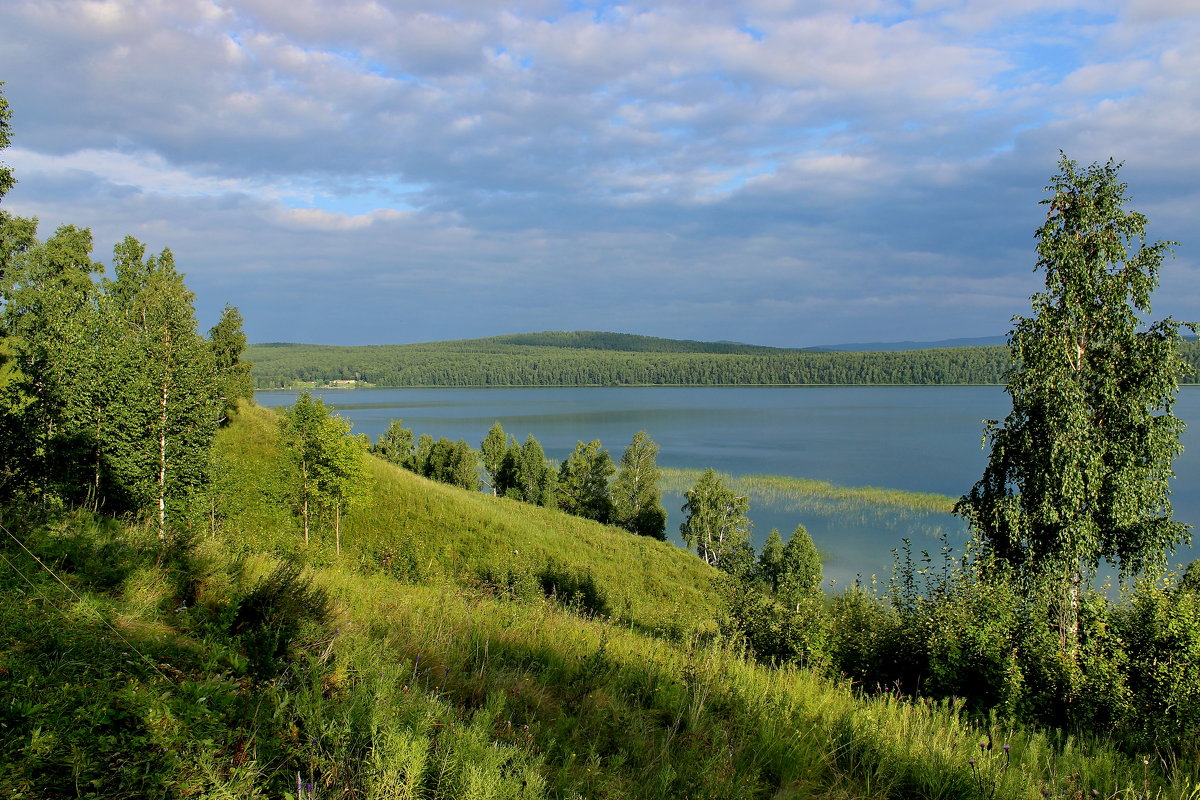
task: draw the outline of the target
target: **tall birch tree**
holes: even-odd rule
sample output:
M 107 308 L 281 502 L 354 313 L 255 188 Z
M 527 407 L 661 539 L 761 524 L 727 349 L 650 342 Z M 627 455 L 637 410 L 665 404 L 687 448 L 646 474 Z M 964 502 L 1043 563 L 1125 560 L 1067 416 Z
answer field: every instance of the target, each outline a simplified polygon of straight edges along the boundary
M 168 507 L 200 488 L 206 479 L 207 455 L 220 418 L 221 403 L 217 389 L 213 350 L 197 332 L 192 293 L 187 289 L 170 250 L 146 257 L 144 244 L 129 236 L 114 248 L 114 280 L 106 283 L 106 300 L 119 327 L 121 363 L 118 372 L 120 383 L 111 416 L 119 425 L 114 471 L 139 507 L 152 506 L 160 538 L 166 536 Z
M 1064 646 L 1074 648 L 1079 587 L 1094 575 L 1101 558 L 1117 565 L 1124 577 L 1160 570 L 1169 551 L 1187 539 L 1187 527 L 1172 519 L 1169 487 L 1183 423 L 1171 410 L 1185 365 L 1179 353 L 1181 324 L 1169 318 L 1147 323 L 1151 295 L 1172 242 L 1146 242 L 1146 217 L 1127 208 L 1128 196 L 1114 162 L 1082 168 L 1064 156 L 1048 188 L 1046 221 L 1037 231 L 1037 268 L 1045 273 L 1045 291 L 1032 295 L 1032 316 L 1015 318 L 1009 341 L 1013 360 L 1006 387 L 1013 409 L 1002 423 L 990 420 L 985 435 L 991 451 L 982 477 L 958 503 L 955 509 L 968 520 L 992 556 L 1009 567 L 1022 582 L 1057 597 Z

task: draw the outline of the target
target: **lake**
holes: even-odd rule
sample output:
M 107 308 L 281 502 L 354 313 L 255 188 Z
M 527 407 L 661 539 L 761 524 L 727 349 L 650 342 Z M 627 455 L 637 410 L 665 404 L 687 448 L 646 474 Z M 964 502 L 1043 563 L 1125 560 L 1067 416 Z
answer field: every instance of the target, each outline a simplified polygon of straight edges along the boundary
M 984 469 L 987 453 L 980 448 L 983 418 L 1004 418 L 1011 406 L 1001 386 L 837 386 L 833 387 L 629 387 L 321 390 L 313 393 L 354 424 L 354 431 L 377 438 L 393 419 L 401 419 L 415 434 L 466 440 L 476 449 L 495 420 L 520 441 L 533 433 L 552 459 L 563 460 L 580 440 L 600 439 L 616 461 L 636 431 L 645 430 L 660 447 L 659 466 L 694 469 L 710 467 L 733 475 L 770 474 L 816 479 L 846 486 L 873 486 L 957 496 L 968 490 Z M 890 575 L 893 549 L 907 536 L 916 550 L 938 551 L 943 534 L 953 545 L 965 537 L 963 522 L 949 515 L 904 513 L 869 505 L 838 507 L 750 495 L 755 545 L 760 546 L 773 526 L 787 536 L 799 522 L 806 526 L 824 555 L 826 578 L 843 582 L 859 576 Z M 1200 386 L 1183 386 L 1174 411 L 1190 425 L 1183 437 L 1184 454 L 1177 460 L 1173 499 L 1177 519 L 1194 525 L 1200 517 Z M 669 537 L 679 545 L 681 494 L 664 493 Z M 255 400 L 266 407 L 293 404 L 296 391 L 257 391 Z M 1200 557 L 1200 550 L 1178 552 L 1173 563 Z

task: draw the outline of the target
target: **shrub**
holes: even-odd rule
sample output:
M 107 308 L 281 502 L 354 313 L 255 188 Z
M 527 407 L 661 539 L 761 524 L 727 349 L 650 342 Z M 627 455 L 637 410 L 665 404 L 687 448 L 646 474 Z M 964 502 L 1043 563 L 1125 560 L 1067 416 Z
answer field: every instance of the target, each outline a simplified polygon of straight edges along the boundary
M 329 599 L 326 592 L 302 575 L 302 568 L 294 562 L 283 562 L 270 573 L 258 581 L 250 591 L 234 601 L 235 611 L 230 632 L 241 640 L 252 671 L 261 678 L 268 678 L 278 673 L 285 661 L 292 644 L 303 633 L 324 625 L 330 617 Z
M 894 688 L 913 693 L 919 686 L 921 676 L 926 673 L 926 643 L 917 635 L 914 612 L 908 611 L 903 613 L 890 603 L 869 593 L 858 586 L 853 586 L 832 601 L 829 616 L 829 655 L 831 668 L 865 688 Z
M 720 622 L 721 632 L 727 636 L 741 637 L 755 658 L 764 663 L 792 663 L 805 667 L 820 669 L 826 665 L 828 629 L 821 597 L 807 597 L 792 605 L 786 605 L 760 591 L 757 587 L 741 581 L 729 581 L 726 593 L 726 611 Z
M 1129 692 L 1128 713 L 1123 726 L 1129 733 L 1131 746 L 1145 749 L 1171 747 L 1177 755 L 1200 756 L 1200 596 L 1191 592 L 1174 590 L 1147 580 L 1136 587 L 1126 603 L 1117 608 L 1113 615 L 1114 634 L 1123 642 L 1127 663 L 1124 670 Z

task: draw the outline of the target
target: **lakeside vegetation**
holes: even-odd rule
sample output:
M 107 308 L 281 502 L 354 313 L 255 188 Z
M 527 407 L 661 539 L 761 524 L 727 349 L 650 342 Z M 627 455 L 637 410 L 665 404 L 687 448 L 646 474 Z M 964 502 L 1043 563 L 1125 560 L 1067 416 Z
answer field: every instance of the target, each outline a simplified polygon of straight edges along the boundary
M 923 493 L 877 487 L 845 487 L 818 480 L 776 475 L 746 475 L 736 476 L 722 473 L 721 476 L 729 487 L 760 502 L 775 504 L 787 503 L 797 508 L 818 507 L 824 509 L 846 511 L 867 506 L 880 506 L 899 511 L 950 514 L 957 499 L 934 493 Z M 662 468 L 662 489 L 680 494 L 696 482 L 703 470 L 694 469 Z
M 675 340 L 592 332 L 552 332 L 422 344 L 345 347 L 283 343 L 250 345 L 245 356 L 252 362 L 256 389 L 331 386 L 337 381 L 384 387 L 586 386 L 642 385 L 1000 385 L 1009 357 L 1008 347 L 965 347 L 879 352 L 829 352 Z M 1192 368 L 1200 368 L 1200 342 L 1184 342 L 1180 350 Z

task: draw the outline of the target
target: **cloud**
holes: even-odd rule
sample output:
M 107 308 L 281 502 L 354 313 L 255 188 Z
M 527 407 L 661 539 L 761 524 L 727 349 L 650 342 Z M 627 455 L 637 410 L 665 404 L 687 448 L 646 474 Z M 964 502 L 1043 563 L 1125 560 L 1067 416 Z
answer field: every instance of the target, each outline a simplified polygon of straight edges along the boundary
M 21 182 L 5 201 L 10 210 L 94 226 L 103 243 L 132 232 L 177 252 L 207 309 L 242 304 L 253 338 L 334 341 L 406 341 L 544 328 L 593 328 L 786 344 L 991 334 L 1004 329 L 1036 285 L 1031 256 L 1041 192 L 1062 149 L 1080 161 L 1118 157 L 1139 208 L 1151 213 L 1156 235 L 1186 241 L 1198 211 L 1200 111 L 1200 16 L 1186 3 L 921 0 L 666 2 L 591 5 L 543 0 L 518 4 L 365 0 L 55 0 L 20 0 L 0 5 L 0 27 L 14 33 L 0 52 L 0 78 L 14 111 L 15 147 L 5 155 Z M 1170 275 L 1196 275 L 1195 243 L 1184 244 Z M 1164 305 L 1194 318 L 1195 291 L 1180 289 Z

